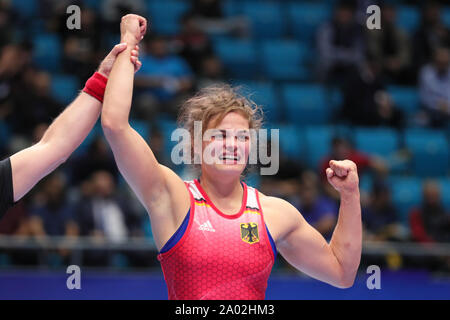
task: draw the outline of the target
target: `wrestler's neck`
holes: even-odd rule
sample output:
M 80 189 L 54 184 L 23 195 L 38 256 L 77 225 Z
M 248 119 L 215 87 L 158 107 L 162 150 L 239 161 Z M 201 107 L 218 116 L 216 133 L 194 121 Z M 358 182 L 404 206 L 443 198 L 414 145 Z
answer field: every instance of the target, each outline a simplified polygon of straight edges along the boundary
M 243 195 L 243 188 L 240 180 L 240 176 L 234 177 L 217 177 L 209 175 L 207 172 L 203 172 L 199 180 L 200 184 L 205 191 L 208 195 L 211 200 L 218 199 L 242 199 Z

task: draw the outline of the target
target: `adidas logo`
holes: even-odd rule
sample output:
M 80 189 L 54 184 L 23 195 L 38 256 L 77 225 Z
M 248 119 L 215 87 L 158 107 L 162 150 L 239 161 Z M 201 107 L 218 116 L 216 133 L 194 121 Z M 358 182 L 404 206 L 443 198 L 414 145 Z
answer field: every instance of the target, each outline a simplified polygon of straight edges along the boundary
M 198 229 L 204 231 L 216 232 L 215 231 L 215 230 L 209 220 L 208 221 L 200 225 Z

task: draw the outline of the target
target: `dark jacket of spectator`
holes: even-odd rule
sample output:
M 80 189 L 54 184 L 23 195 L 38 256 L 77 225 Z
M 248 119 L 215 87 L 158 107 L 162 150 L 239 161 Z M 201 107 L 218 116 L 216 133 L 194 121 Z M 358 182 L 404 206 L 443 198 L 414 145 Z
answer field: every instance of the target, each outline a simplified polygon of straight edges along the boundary
M 442 205 L 440 190 L 439 186 L 434 182 L 429 181 L 423 184 L 423 202 L 421 207 L 412 209 L 410 213 L 410 219 L 411 235 L 414 241 L 421 242 L 450 242 L 450 216 L 445 211 Z
M 382 7 L 381 11 L 382 15 L 382 28 L 380 29 L 369 30 L 367 35 L 367 47 L 369 54 L 373 56 L 376 61 L 381 65 L 383 73 L 388 79 L 390 81 L 397 83 L 405 83 L 409 82 L 407 71 L 411 61 L 411 50 L 408 35 L 402 30 L 396 26 L 395 21 L 396 13 L 394 7 L 388 5 Z
M 414 56 L 414 62 L 416 73 L 425 64 L 432 59 L 433 53 L 437 47 L 450 47 L 450 30 L 445 26 L 441 20 L 441 14 L 442 10 L 439 4 L 433 1 L 427 1 L 427 3 L 424 7 L 422 13 L 422 22 L 414 37 L 414 46 L 413 50 Z
M 353 7 L 346 4 L 340 4 L 336 9 L 334 15 L 334 19 L 321 27 L 318 32 L 317 42 L 319 57 L 318 61 L 320 77 L 323 80 L 338 83 L 357 68 L 364 60 L 364 38 L 361 27 L 356 21 Z
M 450 118 L 450 50 L 446 48 L 440 48 L 435 51 L 433 62 L 423 67 L 421 70 L 419 78 L 420 94 L 421 101 L 428 116 L 429 124 L 432 126 L 446 126 Z

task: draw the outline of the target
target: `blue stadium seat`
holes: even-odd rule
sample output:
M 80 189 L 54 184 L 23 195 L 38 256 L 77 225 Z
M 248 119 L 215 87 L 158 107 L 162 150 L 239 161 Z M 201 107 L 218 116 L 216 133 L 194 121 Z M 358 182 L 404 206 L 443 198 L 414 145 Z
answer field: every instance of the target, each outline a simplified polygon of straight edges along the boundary
M 65 105 L 69 105 L 77 95 L 80 88 L 79 84 L 78 79 L 74 76 L 63 74 L 58 74 L 56 75 L 52 75 L 51 84 L 51 94 L 56 100 Z
M 285 105 L 287 117 L 291 123 L 303 125 L 319 125 L 328 123 L 331 117 L 332 106 L 327 103 L 326 93 L 324 87 L 317 85 L 309 85 L 287 84 L 282 86 L 282 95 Z
M 141 225 L 142 226 L 142 230 L 146 239 L 154 241 L 153 240 L 153 236 L 152 232 L 150 219 L 146 218 L 148 219 L 143 219 L 143 221 Z
M 253 172 L 246 175 L 244 179 L 244 182 L 248 185 L 254 188 L 258 189 L 260 186 L 261 180 L 261 176 L 259 173 L 259 171 L 255 172 Z
M 222 10 L 225 16 L 228 17 L 232 17 L 237 15 L 242 14 L 242 9 L 241 2 L 233 0 L 224 0 L 222 1 L 221 2 Z
M 306 80 L 310 78 L 309 70 L 306 65 L 310 48 L 297 40 L 268 40 L 263 42 L 261 46 L 262 58 L 262 63 L 261 68 L 265 70 L 265 74 L 271 79 L 276 80 Z
M 53 253 L 48 253 L 46 257 L 46 261 L 48 266 L 52 269 L 57 269 L 62 267 L 63 265 L 63 259 L 61 255 L 55 252 Z
M 148 4 L 148 9 L 150 17 L 151 17 L 150 22 L 151 30 L 157 34 L 168 35 L 174 35 L 180 31 L 180 20 L 183 14 L 187 13 L 190 9 L 190 5 L 188 1 L 174 0 L 166 0 L 164 1 L 150 1 Z
M 9 126 L 6 121 L 2 120 L 0 120 L 0 148 L 6 146 L 6 144 L 9 140 L 10 136 L 10 130 Z
M 359 186 L 360 190 L 368 194 L 369 194 L 372 192 L 373 188 L 373 175 L 369 173 L 365 173 L 359 176 Z
M 128 258 L 125 254 L 119 253 L 115 253 L 110 256 L 110 258 L 109 265 L 114 268 L 118 268 L 120 269 L 129 267 L 130 263 Z
M 293 125 L 280 125 L 279 128 L 279 141 L 280 151 L 286 156 L 292 159 L 297 160 L 301 160 L 302 156 L 304 155 L 306 151 L 303 132 L 297 127 Z
M 387 90 L 391 96 L 396 107 L 403 111 L 407 115 L 412 115 L 418 111 L 420 107 L 420 101 L 417 88 L 413 87 L 397 86 L 389 86 Z
M 450 6 L 446 6 L 442 11 L 441 15 L 442 19 L 442 22 L 447 26 L 445 27 L 450 28 Z
M 392 200 L 395 207 L 398 213 L 399 221 L 408 226 L 408 220 L 409 214 L 411 209 L 420 205 L 422 200 L 422 182 L 420 178 L 414 177 L 396 177 L 394 176 L 389 178 L 390 185 L 392 194 Z
M 149 138 L 149 136 L 151 131 L 150 127 L 151 128 L 150 124 L 146 121 L 145 121 L 133 119 L 131 120 L 130 121 L 130 125 L 143 139 L 147 141 Z
M 449 169 L 449 145 L 445 135 L 443 132 L 437 130 L 423 129 L 407 129 L 405 132 L 405 145 L 412 153 L 412 167 L 415 174 L 422 176 L 435 177 L 439 177 L 447 174 Z
M 33 45 L 33 61 L 38 67 L 47 71 L 54 72 L 59 71 L 61 63 L 62 47 L 61 41 L 59 37 L 55 34 L 47 34 L 38 34 L 34 36 L 32 41 Z
M 163 136 L 165 153 L 169 156 L 170 156 L 173 149 L 179 142 L 180 141 L 173 141 L 171 140 L 172 134 L 177 128 L 178 127 L 176 121 L 160 118 L 162 119 L 158 119 L 157 124 L 158 128 L 161 132 Z
M 391 154 L 395 152 L 399 149 L 400 141 L 400 136 L 398 132 L 393 129 L 387 128 L 355 128 L 355 145 L 358 150 L 366 153 L 376 155 L 384 158 L 388 158 Z
M 38 13 L 38 5 L 39 1 L 35 0 L 12 0 L 11 2 L 11 6 L 12 8 L 18 16 L 26 19 L 30 19 L 32 17 L 37 15 Z
M 46 22 L 44 19 L 38 18 L 33 18 L 32 20 L 27 22 L 28 26 L 27 27 L 28 30 L 26 31 L 27 33 L 26 38 L 30 37 L 32 38 L 37 35 L 42 34 L 43 30 L 47 29 L 46 28 Z M 26 30 L 21 30 L 18 32 L 23 32 Z
M 83 5 L 88 8 L 93 10 L 98 13 L 101 13 L 103 2 L 104 1 L 92 0 L 82 0 Z
M 331 150 L 331 144 L 333 136 L 333 129 L 329 126 L 315 126 L 311 127 L 305 127 L 305 140 L 307 151 L 307 162 L 308 166 L 318 169 L 322 160 Z
M 283 36 L 286 30 L 285 19 L 283 19 L 282 8 L 280 4 L 276 2 L 244 2 L 242 5 L 243 14 L 250 19 L 252 31 L 252 37 L 256 39 L 267 38 L 278 38 Z
M 0 256 L 0 267 L 9 267 L 11 264 L 11 259 L 9 255 L 4 253 L 1 253 Z
M 420 10 L 418 7 L 412 6 L 407 6 L 404 5 L 397 7 L 397 25 L 404 30 L 409 33 L 413 33 L 416 30 L 420 23 Z
M 333 109 L 338 110 L 340 109 L 344 101 L 344 98 L 341 90 L 337 87 L 333 87 L 328 89 L 327 89 L 329 97 L 329 101 Z
M 98 137 L 103 136 L 103 130 L 101 126 L 101 122 L 99 121 L 98 120 L 94 127 L 88 135 L 81 144 L 75 151 L 75 156 L 80 156 L 86 152 L 89 148 L 93 141 Z
M 277 96 L 275 88 L 273 84 L 269 82 L 240 81 L 235 84 L 241 87 L 240 93 L 247 97 L 257 104 L 258 106 L 262 106 L 264 114 L 264 120 L 270 122 L 276 122 L 280 121 L 282 117 L 282 113 L 280 109 L 279 100 Z
M 247 40 L 242 40 L 228 38 L 224 39 L 220 39 L 215 42 L 215 46 L 216 54 L 220 57 L 224 64 L 229 75 L 234 77 L 246 79 L 254 78 L 258 70 L 258 57 L 254 42 Z
M 304 41 L 310 42 L 314 39 L 319 26 L 328 20 L 332 14 L 332 8 L 329 4 L 323 3 L 300 3 L 292 2 L 287 6 L 291 32 L 297 38 Z

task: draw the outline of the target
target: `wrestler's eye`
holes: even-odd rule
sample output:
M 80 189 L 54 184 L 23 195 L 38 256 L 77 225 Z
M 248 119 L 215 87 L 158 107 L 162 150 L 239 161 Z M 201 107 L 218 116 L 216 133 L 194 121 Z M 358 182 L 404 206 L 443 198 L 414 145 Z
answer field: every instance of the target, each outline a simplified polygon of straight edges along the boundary
M 241 133 L 237 135 L 237 140 L 241 142 L 245 142 L 249 140 L 249 135 L 246 133 Z
M 214 133 L 212 137 L 213 140 L 220 141 L 224 140 L 226 137 L 226 132 L 224 131 L 218 131 L 214 132 Z

